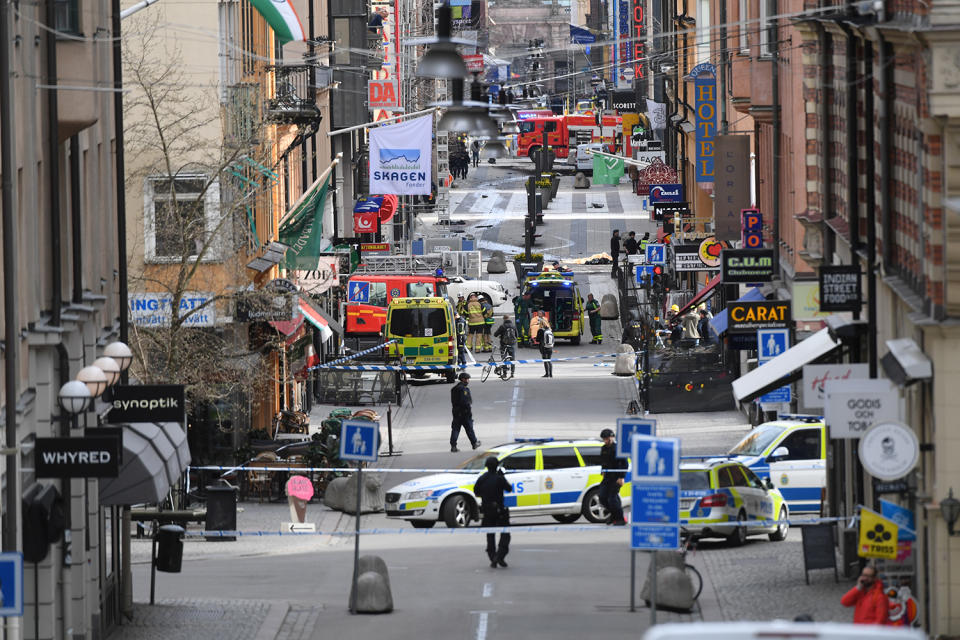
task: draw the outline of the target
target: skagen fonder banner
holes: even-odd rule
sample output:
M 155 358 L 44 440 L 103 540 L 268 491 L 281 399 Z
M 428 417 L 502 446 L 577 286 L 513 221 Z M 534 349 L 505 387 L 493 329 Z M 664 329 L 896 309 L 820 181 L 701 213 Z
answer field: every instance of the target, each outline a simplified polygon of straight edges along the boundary
M 383 126 L 370 130 L 370 181 L 369 190 L 370 194 L 427 195 L 431 193 L 431 168 L 432 116 L 426 116 L 396 124 Z

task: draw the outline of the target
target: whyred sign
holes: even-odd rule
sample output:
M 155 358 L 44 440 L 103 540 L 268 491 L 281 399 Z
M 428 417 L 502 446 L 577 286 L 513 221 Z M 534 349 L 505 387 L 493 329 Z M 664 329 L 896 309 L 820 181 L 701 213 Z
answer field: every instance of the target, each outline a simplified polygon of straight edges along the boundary
M 363 211 L 354 213 L 354 232 L 359 233 L 373 233 L 377 231 L 377 225 L 379 214 L 377 211 Z

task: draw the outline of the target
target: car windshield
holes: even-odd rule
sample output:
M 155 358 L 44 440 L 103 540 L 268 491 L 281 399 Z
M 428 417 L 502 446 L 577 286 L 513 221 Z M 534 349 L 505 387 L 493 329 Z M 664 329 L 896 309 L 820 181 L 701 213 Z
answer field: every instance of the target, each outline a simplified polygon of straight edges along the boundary
M 704 470 L 692 470 L 688 471 L 684 470 L 680 475 L 681 491 L 706 490 L 710 489 L 709 472 Z
M 775 440 L 786 430 L 786 427 L 772 424 L 765 424 L 757 427 L 744 437 L 736 446 L 731 449 L 729 453 L 733 455 L 759 455 Z
M 403 308 L 392 310 L 389 321 L 389 333 L 396 336 L 411 337 L 428 337 L 441 336 L 447 334 L 446 320 L 443 308 Z
M 491 451 L 486 451 L 471 458 L 461 465 L 461 469 L 473 471 L 474 470 L 481 470 L 485 469 L 485 462 L 488 457 L 493 456 L 499 458 L 498 454 Z

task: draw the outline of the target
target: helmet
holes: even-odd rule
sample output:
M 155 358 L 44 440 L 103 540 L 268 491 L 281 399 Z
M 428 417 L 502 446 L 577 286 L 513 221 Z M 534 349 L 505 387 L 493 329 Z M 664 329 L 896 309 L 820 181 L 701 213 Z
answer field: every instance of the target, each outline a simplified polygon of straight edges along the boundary
M 674 304 L 672 305 L 671 306 L 671 311 L 678 312 L 679 312 L 679 306 L 675 304 Z
M 614 437 L 615 433 L 611 429 L 607 428 L 601 431 L 600 436 L 601 439 L 609 437 Z
M 485 466 L 488 470 L 493 471 L 497 469 L 498 463 L 498 459 L 494 456 L 491 455 L 486 458 L 485 462 Z
M 461 380 L 469 380 L 471 377 L 469 373 L 463 372 L 458 375 L 458 379 Z

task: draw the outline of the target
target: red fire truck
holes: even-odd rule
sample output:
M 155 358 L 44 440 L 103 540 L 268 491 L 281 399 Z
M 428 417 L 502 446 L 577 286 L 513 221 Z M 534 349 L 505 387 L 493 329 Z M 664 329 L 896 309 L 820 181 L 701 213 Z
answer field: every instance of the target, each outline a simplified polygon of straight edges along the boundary
M 573 115 L 529 118 L 520 122 L 517 147 L 518 156 L 526 156 L 536 161 L 543 142 L 544 131 L 547 133 L 547 142 L 558 159 L 568 158 L 578 145 L 594 142 L 601 142 L 607 145 L 611 153 L 615 153 L 622 144 L 622 120 L 621 116 L 607 115 L 601 116 L 598 126 L 597 115 L 589 114 L 571 114 Z

